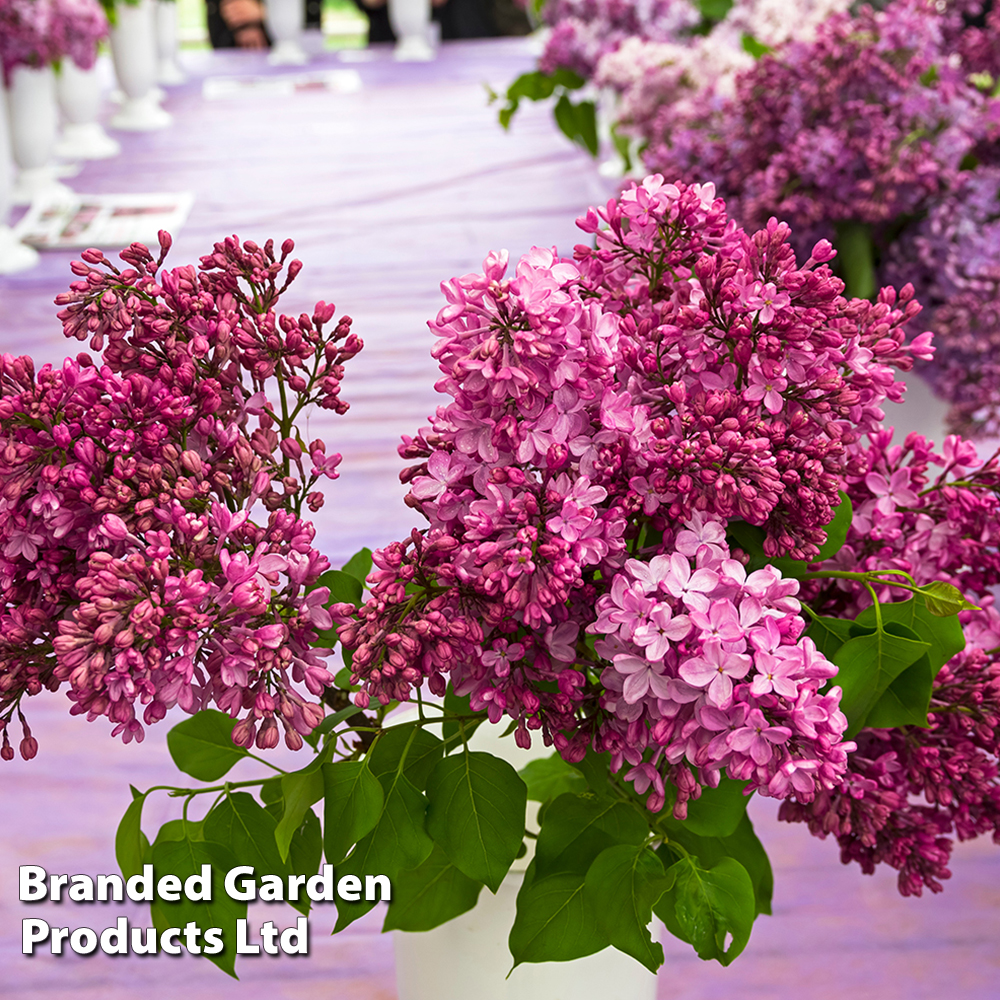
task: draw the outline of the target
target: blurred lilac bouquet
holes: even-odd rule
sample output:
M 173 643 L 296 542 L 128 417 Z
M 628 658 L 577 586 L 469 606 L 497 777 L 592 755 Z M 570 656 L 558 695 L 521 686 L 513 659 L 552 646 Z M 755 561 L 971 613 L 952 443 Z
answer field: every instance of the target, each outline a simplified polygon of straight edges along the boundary
M 37 68 L 59 62 L 63 58 L 71 58 L 82 70 L 92 67 L 96 58 L 98 42 L 108 35 L 108 23 L 101 4 L 94 0 L 0 0 L 0 52 L 5 82 L 9 83 L 12 70 L 19 65 Z
M 144 726 L 160 721 L 174 704 L 191 713 L 213 703 L 240 720 L 232 737 L 240 745 L 275 746 L 283 729 L 287 745 L 297 748 L 323 717 L 323 709 L 299 693 L 298 684 L 316 698 L 333 678 L 314 640 L 332 622 L 323 605 L 329 593 L 315 584 L 329 562 L 312 548 L 313 527 L 300 513 L 323 505 L 318 480 L 336 477 L 340 455 L 327 455 L 324 442 L 302 440 L 295 421 L 310 403 L 342 413 L 348 406 L 339 398 L 342 365 L 362 348 L 346 316 L 326 331 L 335 307 L 319 302 L 312 315 L 277 316 L 274 307 L 301 267 L 287 240 L 276 259 L 271 242 L 262 247 L 228 238 L 195 267 L 162 268 L 170 238 L 162 233 L 158 259 L 138 244 L 122 252 L 123 271 L 92 249 L 73 267 L 79 278 L 58 300 L 65 332 L 103 355 L 98 363 L 86 353 L 36 372 L 30 357 L 0 359 L 0 412 L 4 442 L 0 458 L 0 720 L 5 760 L 14 756 L 8 734 L 15 712 L 23 725 L 22 755 L 29 759 L 38 749 L 22 713 L 23 698 L 67 685 L 73 714 L 107 718 L 124 741 L 143 740 Z

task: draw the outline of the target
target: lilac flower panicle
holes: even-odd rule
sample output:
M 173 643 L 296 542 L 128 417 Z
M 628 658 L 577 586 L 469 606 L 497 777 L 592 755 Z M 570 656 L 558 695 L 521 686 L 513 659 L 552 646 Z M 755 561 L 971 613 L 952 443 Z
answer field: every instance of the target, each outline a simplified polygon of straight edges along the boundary
M 327 455 L 324 441 L 300 442 L 291 411 L 267 399 L 277 380 L 289 387 L 296 412 L 313 403 L 342 414 L 348 406 L 339 396 L 344 364 L 362 348 L 347 316 L 332 324 L 333 307 L 319 302 L 312 315 L 277 316 L 274 307 L 300 267 L 287 240 L 278 259 L 270 241 L 263 247 L 227 238 L 195 267 L 162 268 L 171 237 L 162 232 L 159 258 L 137 243 L 121 253 L 127 268 L 118 270 L 96 249 L 72 265 L 78 279 L 57 300 L 65 333 L 102 353 L 99 363 L 86 353 L 35 372 L 31 358 L 0 357 L 0 725 L 4 730 L 27 696 L 66 686 L 74 714 L 107 718 L 124 741 L 137 740 L 175 704 L 192 713 L 213 703 L 238 720 L 233 738 L 244 745 L 273 746 L 281 724 L 287 745 L 297 749 L 325 714 L 317 699 L 332 680 L 317 633 L 332 626 L 326 588 L 315 588 L 329 561 L 313 547 L 314 527 L 300 516 L 304 502 L 313 511 L 322 505 L 321 477 L 336 479 L 339 455 Z

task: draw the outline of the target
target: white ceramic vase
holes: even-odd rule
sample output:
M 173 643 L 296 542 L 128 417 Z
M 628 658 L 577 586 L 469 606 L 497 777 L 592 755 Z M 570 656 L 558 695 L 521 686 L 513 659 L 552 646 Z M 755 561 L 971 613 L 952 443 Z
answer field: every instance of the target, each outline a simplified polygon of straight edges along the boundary
M 168 86 L 182 84 L 186 79 L 186 75 L 179 63 L 178 6 L 176 0 L 155 0 L 156 37 L 158 56 L 158 71 L 157 78 L 160 83 Z
M 154 88 L 156 82 L 158 63 L 153 0 L 142 0 L 134 5 L 120 0 L 115 6 L 116 22 L 110 33 L 112 55 L 116 74 L 124 99 L 110 123 L 113 128 L 129 131 L 151 131 L 169 126 L 173 119 L 158 103 Z
M 394 932 L 398 1000 L 656 1000 L 657 978 L 634 959 L 610 947 L 593 955 L 567 962 L 520 965 L 511 973 L 513 961 L 506 942 L 516 914 L 516 897 L 533 854 L 535 840 L 528 839 L 526 856 L 515 861 L 495 896 L 484 886 L 474 909 L 428 932 Z M 520 771 L 529 761 L 549 756 L 553 749 L 544 747 L 540 735 L 535 733 L 530 750 L 519 749 L 511 738 L 501 739 L 502 726 L 481 725 L 469 741 L 470 749 L 492 753 Z M 526 828 L 537 831 L 538 803 L 528 802 Z M 403 709 L 395 721 L 403 721 L 417 712 Z M 654 936 L 663 929 L 658 921 L 654 921 Z
M 39 67 L 16 66 L 12 71 L 9 86 L 6 93 L 12 155 L 18 171 L 12 197 L 13 203 L 18 205 L 29 204 L 37 198 L 71 194 L 70 189 L 56 180 L 55 167 L 53 160 L 58 130 L 58 114 L 54 72 L 51 66 Z
M 39 255 L 34 249 L 18 241 L 7 222 L 12 202 L 12 191 L 14 174 L 11 156 L 10 139 L 7 116 L 7 103 L 4 97 L 0 102 L 0 274 L 14 273 L 34 266 L 39 261 Z
M 56 146 L 56 154 L 67 159 L 103 159 L 118 155 L 121 149 L 118 142 L 109 137 L 97 119 L 102 105 L 102 87 L 96 66 L 86 70 L 79 67 L 69 58 L 64 60 L 56 77 L 56 88 L 59 107 L 65 121 L 61 136 Z
M 434 59 L 436 53 L 429 40 L 431 17 L 431 0 L 388 0 L 388 10 L 390 23 L 397 39 L 393 57 L 399 61 L 429 61 Z
M 268 59 L 271 65 L 303 65 L 309 61 L 309 56 L 302 47 L 300 39 L 304 29 L 304 11 L 303 0 L 266 0 L 266 20 L 273 42 Z
M 474 909 L 430 931 L 419 933 L 394 932 L 398 1000 L 656 1000 L 657 977 L 624 953 L 608 948 L 596 954 L 568 962 L 519 965 L 508 977 L 513 962 L 506 943 L 516 910 L 516 896 L 523 879 L 523 872 L 510 872 L 494 897 L 485 886 Z

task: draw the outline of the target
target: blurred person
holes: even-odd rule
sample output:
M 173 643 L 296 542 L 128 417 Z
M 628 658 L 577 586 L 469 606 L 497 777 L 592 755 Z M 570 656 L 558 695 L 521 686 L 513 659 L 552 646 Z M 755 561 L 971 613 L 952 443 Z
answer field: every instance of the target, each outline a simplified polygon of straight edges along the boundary
M 512 0 L 432 0 L 432 19 L 440 24 L 442 40 L 496 37 L 507 35 L 525 35 L 531 32 L 531 28 L 526 15 Z M 355 4 L 366 16 L 369 23 L 368 44 L 397 41 L 388 17 L 387 0 L 354 0 Z

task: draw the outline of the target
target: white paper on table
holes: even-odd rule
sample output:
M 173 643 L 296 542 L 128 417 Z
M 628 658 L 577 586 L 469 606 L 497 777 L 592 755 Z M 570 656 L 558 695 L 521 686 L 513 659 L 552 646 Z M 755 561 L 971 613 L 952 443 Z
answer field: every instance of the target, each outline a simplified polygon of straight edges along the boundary
M 186 221 L 194 200 L 192 192 L 107 195 L 90 195 L 78 194 L 66 199 L 36 200 L 15 228 L 18 238 L 40 250 L 96 247 L 117 249 L 134 242 L 156 246 L 159 229 L 165 229 L 175 234 Z
M 338 69 L 332 70 L 275 76 L 232 77 L 210 77 L 204 80 L 202 91 L 204 100 L 282 96 L 321 91 L 344 94 L 355 93 L 362 89 L 362 81 L 359 73 L 352 69 Z

